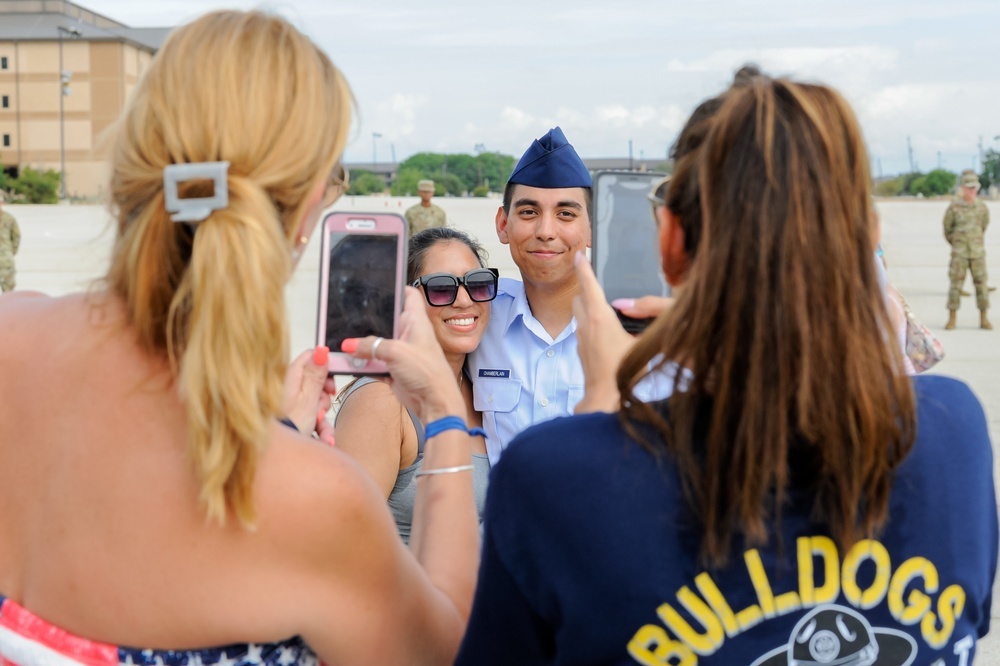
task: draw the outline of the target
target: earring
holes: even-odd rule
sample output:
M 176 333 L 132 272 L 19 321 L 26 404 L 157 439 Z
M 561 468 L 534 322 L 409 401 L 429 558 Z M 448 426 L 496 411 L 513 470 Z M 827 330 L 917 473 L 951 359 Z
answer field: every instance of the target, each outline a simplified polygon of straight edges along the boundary
M 305 247 L 308 243 L 309 239 L 307 236 L 301 235 L 298 239 L 292 250 L 291 254 L 294 261 L 298 261 L 302 254 Z

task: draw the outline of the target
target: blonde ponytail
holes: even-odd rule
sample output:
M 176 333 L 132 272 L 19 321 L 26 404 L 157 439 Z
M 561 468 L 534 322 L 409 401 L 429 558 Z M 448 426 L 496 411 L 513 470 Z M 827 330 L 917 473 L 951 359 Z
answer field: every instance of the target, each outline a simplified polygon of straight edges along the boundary
M 119 125 L 112 158 L 111 205 L 119 227 L 106 284 L 125 304 L 128 323 L 146 352 L 167 357 L 188 415 L 188 453 L 208 518 L 224 523 L 230 510 L 246 528 L 254 525 L 253 487 L 256 469 L 272 420 L 281 413 L 282 386 L 289 352 L 284 289 L 292 268 L 291 251 L 314 192 L 324 183 L 343 150 L 351 118 L 352 94 L 340 73 L 316 46 L 283 19 L 258 12 L 223 12 L 209 14 L 171 33 L 139 85 Z M 169 164 L 229 161 L 229 205 L 193 226 L 173 222 L 164 209 L 163 170 Z M 201 182 L 196 181 L 180 186 L 180 197 L 204 196 Z
M 179 360 L 179 389 L 188 411 L 188 451 L 201 485 L 200 499 L 210 518 L 225 522 L 228 496 L 238 519 L 245 525 L 253 525 L 252 488 L 257 460 L 264 446 L 270 421 L 281 411 L 282 383 L 288 351 L 288 334 L 285 316 L 284 286 L 290 273 L 291 261 L 275 209 L 263 191 L 245 178 L 229 177 L 230 207 L 214 213 L 197 227 L 188 269 L 169 308 L 168 329 L 178 332 L 168 340 L 168 353 Z

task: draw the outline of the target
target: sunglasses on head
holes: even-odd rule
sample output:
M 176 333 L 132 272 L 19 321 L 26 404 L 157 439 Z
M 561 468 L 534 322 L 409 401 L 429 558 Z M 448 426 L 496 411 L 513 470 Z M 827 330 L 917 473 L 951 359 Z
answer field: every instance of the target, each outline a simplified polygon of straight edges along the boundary
M 348 169 L 338 162 L 334 167 L 329 176 L 324 194 L 322 206 L 326 208 L 332 205 L 350 188 L 350 175 Z
M 448 273 L 433 273 L 420 277 L 412 283 L 413 287 L 423 286 L 426 300 L 429 305 L 436 307 L 451 306 L 456 300 L 460 284 L 464 285 L 471 300 L 475 302 L 485 302 L 493 300 L 497 294 L 497 290 L 499 271 L 494 268 L 478 268 L 470 271 L 461 277 Z
M 668 175 L 656 183 L 647 195 L 647 199 L 650 201 L 655 220 L 655 212 L 656 208 L 666 205 L 666 196 L 671 176 Z

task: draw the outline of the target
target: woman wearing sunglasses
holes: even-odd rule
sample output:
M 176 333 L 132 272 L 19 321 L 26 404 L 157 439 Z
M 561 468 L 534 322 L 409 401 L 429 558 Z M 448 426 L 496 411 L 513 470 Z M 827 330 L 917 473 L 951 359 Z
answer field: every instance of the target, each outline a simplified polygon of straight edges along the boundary
M 482 427 L 482 417 L 473 407 L 471 382 L 464 375 L 466 355 L 477 348 L 490 319 L 490 302 L 497 296 L 497 270 L 485 267 L 485 252 L 481 245 L 462 231 L 447 226 L 420 231 L 410 239 L 407 281 L 423 293 L 427 314 L 466 404 L 466 421 L 470 427 Z M 336 446 L 356 459 L 369 472 L 385 495 L 403 541 L 410 543 L 417 477 L 421 475 L 425 440 L 423 425 L 414 413 L 399 403 L 386 382 L 373 378 L 362 378 L 348 385 L 341 393 L 335 429 Z M 474 467 L 472 471 L 477 507 L 481 515 L 484 504 L 489 471 L 484 438 L 475 437 L 468 439 Z

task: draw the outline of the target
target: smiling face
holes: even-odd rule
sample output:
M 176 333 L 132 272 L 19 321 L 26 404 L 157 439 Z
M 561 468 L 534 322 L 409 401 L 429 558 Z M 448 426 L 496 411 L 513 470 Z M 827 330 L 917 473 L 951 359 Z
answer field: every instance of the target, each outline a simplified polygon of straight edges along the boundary
M 575 253 L 591 246 L 591 227 L 587 205 L 587 193 L 582 187 L 551 189 L 516 185 L 511 194 L 509 212 L 499 209 L 496 220 L 498 237 L 501 242 L 510 246 L 511 255 L 521 274 L 523 281 L 535 287 L 556 287 L 575 282 L 574 263 Z
M 447 356 L 468 354 L 477 348 L 489 322 L 491 302 L 473 302 L 465 287 L 460 285 L 455 301 L 449 306 L 437 307 L 429 305 L 425 300 L 425 306 L 439 343 Z M 416 277 L 442 272 L 461 277 L 470 271 L 482 267 L 471 249 L 460 241 L 446 240 L 437 243 L 427 250 L 421 269 Z

